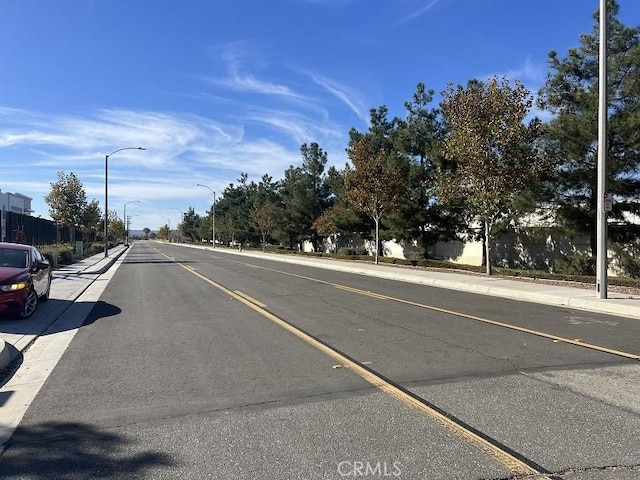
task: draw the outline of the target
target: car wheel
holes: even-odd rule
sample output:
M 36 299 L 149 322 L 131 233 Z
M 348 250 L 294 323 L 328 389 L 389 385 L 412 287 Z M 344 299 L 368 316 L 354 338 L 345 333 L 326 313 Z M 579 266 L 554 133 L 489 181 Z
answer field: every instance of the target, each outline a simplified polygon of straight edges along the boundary
M 49 277 L 47 289 L 45 293 L 40 297 L 40 301 L 43 302 L 44 302 L 48 301 L 50 296 L 51 284 L 52 279 L 53 278 Z
M 38 303 L 38 298 L 37 294 L 33 288 L 30 288 L 23 310 L 18 314 L 20 318 L 25 319 L 31 316 L 35 311 L 37 307 Z

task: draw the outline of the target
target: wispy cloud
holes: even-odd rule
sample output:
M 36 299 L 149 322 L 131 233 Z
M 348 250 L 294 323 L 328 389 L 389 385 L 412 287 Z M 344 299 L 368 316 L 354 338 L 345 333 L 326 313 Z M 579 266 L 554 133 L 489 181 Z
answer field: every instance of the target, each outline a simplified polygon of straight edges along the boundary
M 115 206 L 133 198 L 148 204 L 148 211 L 153 208 L 154 201 L 175 199 L 176 206 L 182 206 L 195 196 L 194 187 L 197 182 L 210 182 L 220 192 L 244 172 L 257 179 L 266 173 L 278 179 L 289 165 L 300 161 L 298 146 L 259 138 L 246 138 L 242 124 L 219 123 L 210 119 L 194 115 L 144 111 L 102 110 L 87 116 L 59 116 L 26 111 L 0 108 L 0 145 L 5 146 L 0 151 L 0 178 L 5 179 L 3 187 L 33 195 L 47 193 L 59 170 L 76 173 L 83 183 L 88 197 L 102 199 L 104 190 L 104 155 L 122 146 L 146 146 L 144 153 L 130 150 L 121 151 L 109 161 L 110 204 Z M 5 180 L 12 179 L 11 171 L 21 162 L 34 167 L 34 176 L 42 180 L 27 184 Z M 44 214 L 42 205 L 33 205 L 39 212 Z
M 537 90 L 544 82 L 548 71 L 548 67 L 546 63 L 534 63 L 531 58 L 527 57 L 522 64 L 506 71 L 495 74 L 499 77 L 505 77 L 511 80 L 519 80 L 524 84 L 529 85 L 529 88 Z
M 237 72 L 231 72 L 230 76 L 219 79 L 210 79 L 214 83 L 239 91 L 269 95 L 274 95 L 297 98 L 304 98 L 286 86 L 260 80 L 251 75 L 242 75 Z
M 226 75 L 221 77 L 211 77 L 207 79 L 209 83 L 222 86 L 231 89 L 235 91 L 295 98 L 305 98 L 287 86 L 275 82 L 263 80 L 258 78 L 254 75 L 246 73 L 247 67 L 247 60 L 250 56 L 248 42 L 236 42 L 218 46 L 211 49 L 212 54 L 220 58 L 226 66 Z
M 292 111 L 260 108 L 254 110 L 247 114 L 244 118 L 249 121 L 266 125 L 284 134 L 291 139 L 292 143 L 299 146 L 303 143 L 317 142 L 321 144 L 326 141 L 330 143 L 340 140 L 344 137 L 344 131 L 333 125 L 327 119 L 326 111 L 324 117 L 311 116 L 305 115 L 299 111 Z
M 434 7 L 440 0 L 432 0 L 425 5 L 402 18 L 400 21 L 395 24 L 395 27 L 398 27 L 407 23 L 408 23 L 421 16 Z
M 101 110 L 92 115 L 84 116 L 59 116 L 20 111 L 18 115 L 9 115 L 0 110 L 0 145 L 7 147 L 17 146 L 28 147 L 35 154 L 45 147 L 56 149 L 39 155 L 36 161 L 39 165 L 58 163 L 63 159 L 67 164 L 77 165 L 110 152 L 118 146 L 147 146 L 152 154 L 141 156 L 124 151 L 118 155 L 131 157 L 151 168 L 171 165 L 171 159 L 183 154 L 191 155 L 214 151 L 232 145 L 242 137 L 242 129 L 228 125 L 222 125 L 209 119 L 193 115 L 170 114 L 157 112 L 120 110 Z
M 244 172 L 252 180 L 267 174 L 278 180 L 290 165 L 300 165 L 300 144 L 318 142 L 330 155 L 329 164 L 342 166 L 347 159 L 344 153 L 349 125 L 338 124 L 330 109 L 349 110 L 366 124 L 368 120 L 368 111 L 359 92 L 320 75 L 252 60 L 250 47 L 245 41 L 216 47 L 214 56 L 222 62 L 213 66 L 224 68 L 218 76 L 200 77 L 204 93 L 183 95 L 191 101 L 225 103 L 225 109 L 216 109 L 216 117 L 177 112 L 127 109 L 100 109 L 75 115 L 17 109 L 0 106 L 0 178 L 9 179 L 16 163 L 23 162 L 33 167 L 39 181 L 27 183 L 11 182 L 2 186 L 34 196 L 34 207 L 39 215 L 47 210 L 42 200 L 59 170 L 76 173 L 83 183 L 87 196 L 102 202 L 104 193 L 104 155 L 124 146 L 144 146 L 146 151 L 123 150 L 109 160 L 109 206 L 115 208 L 133 199 L 141 202 L 130 208 L 142 211 L 140 221 L 154 227 L 161 210 L 172 204 L 184 210 L 190 205 L 208 208 L 208 193 L 193 187 L 198 183 L 208 183 L 220 194 Z M 286 84 L 267 76 L 267 72 L 288 79 Z M 229 95 L 229 91 L 247 93 Z
M 309 74 L 314 82 L 346 105 L 361 119 L 366 123 L 369 121 L 368 110 L 364 105 L 358 93 L 349 88 L 339 84 L 336 82 L 312 73 Z

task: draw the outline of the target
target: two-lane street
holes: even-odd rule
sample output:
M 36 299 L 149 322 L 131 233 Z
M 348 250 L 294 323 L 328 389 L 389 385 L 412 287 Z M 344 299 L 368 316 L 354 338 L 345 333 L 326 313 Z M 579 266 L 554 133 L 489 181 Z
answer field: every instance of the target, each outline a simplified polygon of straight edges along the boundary
M 311 479 L 354 478 L 461 479 L 546 478 L 587 479 L 631 479 L 640 477 L 640 368 L 637 357 L 640 352 L 639 320 L 496 298 L 287 263 L 230 252 L 140 240 L 121 259 L 90 314 L 27 411 L 0 458 L 0 478 L 124 478 Z M 20 369 L 30 368 L 29 350 Z

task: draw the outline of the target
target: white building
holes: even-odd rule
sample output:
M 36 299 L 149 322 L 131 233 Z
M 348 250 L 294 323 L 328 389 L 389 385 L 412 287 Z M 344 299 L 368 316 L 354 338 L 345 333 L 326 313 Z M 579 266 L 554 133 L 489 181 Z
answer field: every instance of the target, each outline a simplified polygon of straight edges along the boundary
M 0 188 L 0 241 L 8 238 L 6 230 L 6 212 L 12 212 L 25 215 L 30 215 L 33 211 L 31 207 L 32 198 L 19 193 L 10 193 L 8 192 L 4 193 Z

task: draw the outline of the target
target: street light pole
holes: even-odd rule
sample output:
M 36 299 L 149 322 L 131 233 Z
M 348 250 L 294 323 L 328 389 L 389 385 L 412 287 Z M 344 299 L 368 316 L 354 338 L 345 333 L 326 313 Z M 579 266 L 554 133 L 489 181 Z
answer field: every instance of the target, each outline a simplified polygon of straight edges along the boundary
M 179 240 L 178 244 L 179 243 L 181 243 L 180 239 L 184 240 L 184 231 L 183 224 L 185 216 L 184 212 L 180 209 L 174 207 L 170 208 L 176 210 L 180 212 L 182 216 L 181 217 L 180 226 L 181 224 L 181 231 L 180 235 L 177 236 Z
M 126 150 L 146 150 L 146 147 L 124 147 L 114 151 L 109 154 L 105 155 L 105 202 L 104 225 L 104 257 L 107 258 L 108 256 L 108 161 L 109 157 L 121 151 Z
M 200 186 L 206 188 L 211 191 L 213 195 L 212 214 L 212 248 L 215 249 L 215 201 L 216 203 L 215 196 L 215 191 L 210 187 L 206 185 L 202 184 L 197 184 L 197 186 Z
M 124 203 L 124 206 L 123 219 L 125 223 L 124 225 L 125 227 L 125 245 L 128 246 L 129 244 L 129 236 L 127 219 L 126 212 L 126 205 L 132 203 L 140 203 L 140 201 L 136 200 Z
M 600 0 L 599 25 L 599 100 L 598 127 L 598 150 L 597 173 L 597 233 L 596 296 L 601 299 L 606 299 L 608 287 L 607 270 L 607 209 L 605 200 L 606 192 L 607 131 L 608 110 L 607 89 L 607 27 L 608 21 L 607 0 Z
M 127 216 L 125 222 L 126 220 L 126 225 L 127 231 L 131 229 L 130 228 L 132 221 L 132 217 L 134 216 L 138 216 L 137 214 L 135 215 L 129 215 Z

